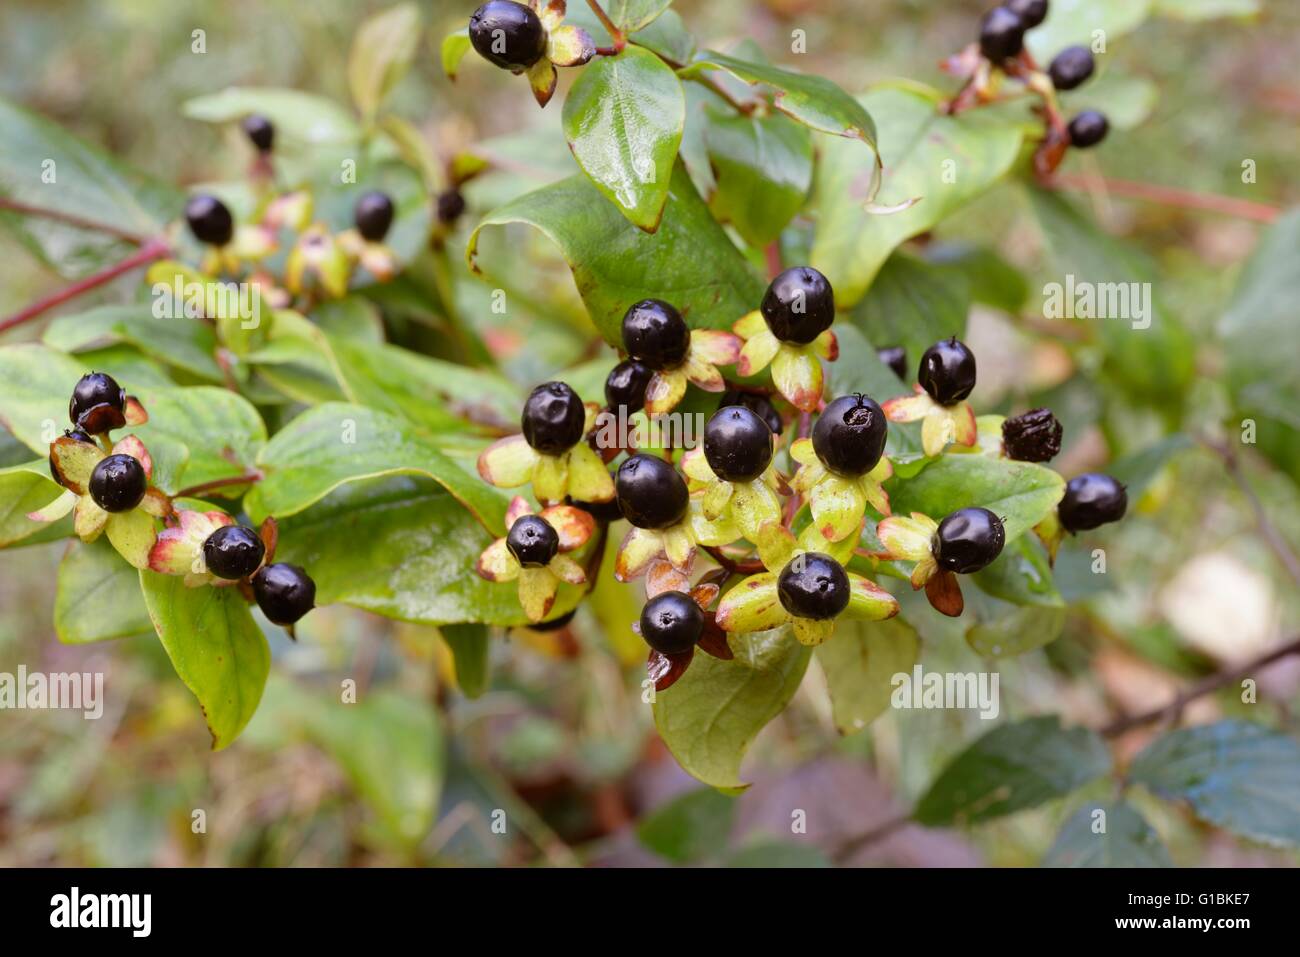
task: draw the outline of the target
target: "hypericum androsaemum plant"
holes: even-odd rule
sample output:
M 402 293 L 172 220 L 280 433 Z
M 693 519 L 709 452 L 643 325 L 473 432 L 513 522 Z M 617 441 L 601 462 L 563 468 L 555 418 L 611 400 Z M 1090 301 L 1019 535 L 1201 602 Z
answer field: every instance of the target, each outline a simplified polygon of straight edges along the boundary
M 147 266 L 139 301 L 56 318 L 40 342 L 0 347 L 0 419 L 38 459 L 0 472 L 0 545 L 76 535 L 61 572 L 60 637 L 67 642 L 115 638 L 152 624 L 205 713 L 217 747 L 230 743 L 254 713 L 270 663 L 266 640 L 247 610 L 255 602 L 270 621 L 291 626 L 316 604 L 348 604 L 407 622 L 478 628 L 456 634 L 457 669 L 482 673 L 490 635 L 536 636 L 622 621 L 603 637 L 623 658 L 637 633 L 657 731 L 689 772 L 717 788 L 737 788 L 745 748 L 791 699 L 816 652 L 843 732 L 858 730 L 883 710 L 890 673 L 911 669 L 937 609 L 986 657 L 1023 653 L 1054 640 L 1065 620 L 1051 565 L 1070 536 L 1092 537 L 1130 507 L 1124 481 L 1099 473 L 1065 479 L 1048 465 L 1062 449 L 1063 424 L 1045 407 L 1014 416 L 977 415 L 979 359 L 965 341 L 969 282 L 956 309 L 925 296 L 943 268 L 1015 274 L 992 254 L 929 256 L 931 236 L 972 199 L 1007 182 L 1026 188 L 1043 220 L 1086 233 L 1086 223 L 1047 190 L 1070 151 L 1099 145 L 1109 122 L 1093 110 L 1066 115 L 1061 104 L 1097 70 L 1090 18 L 1073 23 L 1038 0 L 993 8 L 945 65 L 955 90 L 890 81 L 856 98 L 820 76 L 776 65 L 750 44 L 727 53 L 702 47 L 665 0 L 620 3 L 489 0 L 442 42 L 442 66 L 453 80 L 467 54 L 526 79 L 540 108 L 557 98 L 558 67 L 576 73 L 550 128 L 574 160 L 550 169 L 544 132 L 469 146 L 430 143 L 423 128 L 388 108 L 388 95 L 421 50 L 418 10 L 403 3 L 360 29 L 347 69 L 354 109 L 295 92 L 232 88 L 185 104 L 190 119 L 241 126 L 250 144 L 248 174 L 189 197 L 122 169 L 33 115 L 0 103 L 0 128 L 87 175 L 76 194 L 31 187 L 36 168 L 0 170 L 5 208 L 46 227 L 24 235 L 56 268 L 70 268 L 68 235 L 101 237 L 77 262 L 134 244 L 136 252 L 0 324 L 12 329 L 116 277 Z M 1177 325 L 1109 350 L 1104 371 L 1136 401 L 1158 402 L 1187 384 Z M 558 249 L 598 338 L 552 361 L 546 334 L 558 306 L 520 276 L 546 258 L 520 232 L 532 228 Z M 1000 729 L 999 755 L 1052 751 L 1060 794 L 1093 778 L 1108 762 L 1094 734 L 1039 722 Z M 917 808 L 925 823 L 972 819 L 956 764 Z M 112 607 L 83 605 L 76 589 L 111 580 Z M 528 381 L 513 372 L 502 344 L 527 338 Z M 1024 303 L 1025 289 L 980 294 L 1012 314 Z M 60 436 L 52 423 L 72 390 L 72 429 Z M 537 189 L 520 171 L 543 166 Z M 513 225 L 504 253 L 491 239 Z

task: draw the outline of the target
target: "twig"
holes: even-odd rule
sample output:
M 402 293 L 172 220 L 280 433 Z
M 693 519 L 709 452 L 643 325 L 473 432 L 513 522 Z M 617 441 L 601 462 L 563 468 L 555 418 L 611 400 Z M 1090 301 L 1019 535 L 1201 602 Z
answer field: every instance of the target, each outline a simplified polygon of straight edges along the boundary
M 626 35 L 612 21 L 597 0 L 587 0 L 589 6 L 595 15 L 599 19 L 614 41 L 614 51 L 618 52 L 624 49 L 627 42 Z
M 1283 658 L 1300 653 L 1300 635 L 1290 638 L 1287 643 L 1240 666 L 1210 675 L 1189 687 L 1163 706 L 1135 715 L 1120 718 L 1099 730 L 1102 736 L 1115 737 L 1137 727 L 1159 721 L 1167 717 L 1176 719 L 1190 702 L 1249 676 Z
M 1173 207 L 1219 213 L 1264 223 L 1272 223 L 1281 212 L 1276 207 L 1252 201 L 1214 194 L 1200 193 L 1168 186 L 1100 177 L 1095 179 L 1068 173 L 1058 173 L 1041 181 L 1045 188 L 1091 192 L 1096 184 L 1104 187 L 1109 194 Z
M 239 476 L 232 476 L 201 483 L 182 489 L 171 496 L 172 500 L 179 498 L 190 497 L 219 488 L 256 483 L 265 476 L 259 470 L 245 473 Z
M 721 98 L 730 106 L 742 115 L 748 116 L 754 112 L 757 104 L 753 102 L 744 103 L 731 96 L 722 85 L 706 74 L 691 74 L 685 78 L 705 86 Z
M 726 555 L 720 548 L 712 546 L 701 546 L 703 551 L 725 570 L 731 574 L 747 575 L 761 573 L 767 569 L 760 559 L 754 559 L 737 561 Z
M 1198 441 L 1221 458 L 1230 474 L 1249 502 L 1261 534 L 1296 585 L 1300 587 L 1300 560 L 1274 524 L 1241 468 L 1239 457 L 1231 447 L 1206 436 L 1198 436 Z
M 169 254 L 171 248 L 162 239 L 151 240 L 133 255 L 115 265 L 77 282 L 37 302 L 0 322 L 0 333 L 29 321 L 45 312 L 109 282 L 123 274 Z
M 86 219 L 77 215 L 24 203 L 0 196 L 0 209 L 13 211 L 22 215 L 44 218 L 64 223 L 85 230 L 99 232 L 141 246 L 148 241 L 147 237 L 106 224 Z
M 855 854 L 867 845 L 889 836 L 912 822 L 911 815 L 900 815 L 885 822 L 863 833 L 850 838 L 840 845 L 832 855 L 834 862 L 840 864 L 847 862 Z

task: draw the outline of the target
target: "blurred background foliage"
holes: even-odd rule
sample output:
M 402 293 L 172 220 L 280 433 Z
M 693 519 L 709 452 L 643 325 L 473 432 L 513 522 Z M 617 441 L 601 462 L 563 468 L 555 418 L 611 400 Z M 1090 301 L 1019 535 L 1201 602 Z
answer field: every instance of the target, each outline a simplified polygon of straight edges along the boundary
M 862 734 L 839 736 L 817 661 L 789 709 L 760 735 L 746 769 L 755 786 L 737 800 L 699 790 L 658 743 L 639 689 L 641 645 L 628 628 L 638 606 L 607 574 L 570 629 L 544 633 L 517 630 L 487 648 L 484 674 L 458 676 L 478 697 L 461 694 L 447 642 L 484 647 L 482 632 L 403 625 L 340 607 L 312 614 L 293 643 L 272 628 L 275 667 L 262 710 L 239 743 L 216 756 L 152 633 L 103 645 L 60 646 L 50 624 L 60 543 L 0 552 L 0 670 L 104 671 L 112 692 L 102 721 L 66 712 L 5 712 L 0 740 L 0 864 L 438 865 L 516 863 L 1037 864 L 1080 801 L 1077 796 L 959 833 L 904 826 L 867 843 L 855 841 L 915 802 L 947 761 L 987 727 L 970 711 L 889 712 Z M 1284 208 L 1298 201 L 1300 6 L 1278 0 L 1251 16 L 1200 22 L 1189 11 L 1251 9 L 1252 3 L 1163 1 L 1163 15 L 1112 42 L 1102 77 L 1070 103 L 1103 105 L 1116 127 L 1104 147 L 1069 160 L 1096 188 L 1067 198 L 1004 184 L 964 210 L 908 255 L 924 256 L 918 280 L 970 311 L 967 338 L 980 358 L 979 412 L 1007 412 L 1048 404 L 1066 424 L 1066 449 L 1054 465 L 1067 476 L 1104 464 L 1134 484 L 1130 520 L 1106 530 L 1107 575 L 1090 574 L 1090 539 L 1064 548 L 1056 581 L 1071 605 L 1059 641 L 1000 664 L 1004 718 L 1059 711 L 1066 723 L 1094 724 L 1161 704 L 1189 680 L 1256 655 L 1297 630 L 1298 591 L 1261 536 L 1249 498 L 1197 436 L 1235 436 L 1230 359 L 1216 332 L 1263 226 L 1245 219 L 1108 196 L 1098 176 L 1169 185 Z M 237 128 L 186 119 L 181 104 L 232 85 L 292 87 L 348 102 L 345 62 L 357 24 L 381 3 L 166 0 L 7 0 L 0 12 L 0 91 L 158 178 L 181 186 L 237 178 L 251 154 Z M 711 45 L 748 38 L 777 60 L 827 75 L 853 92 L 901 75 L 953 90 L 937 63 L 970 40 L 983 4 L 941 0 L 682 0 L 673 7 Z M 455 264 L 473 223 L 497 204 L 575 170 L 559 132 L 558 103 L 540 113 L 520 82 L 469 58 L 454 86 L 441 77 L 436 43 L 467 18 L 473 3 L 421 2 L 426 28 L 416 65 L 392 93 L 391 110 L 415 123 L 444 160 L 469 149 L 496 165 L 466 190 L 470 210 L 449 242 Z M 457 282 L 456 305 L 513 379 L 524 385 L 612 352 L 590 347 L 594 334 L 554 249 L 538 233 L 497 230 L 483 258 L 513 256 L 510 316 L 492 314 L 486 284 Z M 1082 263 L 1149 276 L 1165 314 L 1157 342 L 1110 330 L 1080 345 L 1070 325 L 1042 319 L 1040 289 Z M 1139 793 L 1135 801 L 1180 864 L 1294 863 L 1296 856 L 1246 845 Z M 1271 451 L 1284 469 L 1247 454 L 1241 468 L 1284 540 L 1300 542 L 1293 433 Z M 1189 720 L 1236 714 L 1295 730 L 1300 663 L 1291 659 L 1264 675 L 1259 706 L 1242 707 L 1231 694 L 1196 701 Z M 0 316 L 64 282 L 6 233 L 0 234 Z M 959 625 L 907 606 L 922 636 L 926 670 L 982 670 Z M 386 308 L 410 345 L 456 357 L 439 327 L 439 304 L 398 288 Z M 1300 362 L 1293 317 L 1289 338 L 1249 340 L 1236 348 Z M 790 841 L 790 807 L 807 811 L 807 840 Z M 861 321 L 905 307 L 869 296 Z M 794 28 L 807 31 L 806 61 L 786 53 Z M 355 682 L 360 705 L 336 707 L 346 681 Z M 1150 738 L 1142 730 L 1117 742 L 1129 756 Z M 206 54 L 191 53 L 193 30 L 205 30 Z M 207 834 L 193 834 L 194 810 L 206 812 Z M 1254 161 L 1258 181 L 1242 183 L 1244 160 Z M 104 299 L 134 295 L 130 278 Z M 0 445 L 0 465 L 26 457 Z

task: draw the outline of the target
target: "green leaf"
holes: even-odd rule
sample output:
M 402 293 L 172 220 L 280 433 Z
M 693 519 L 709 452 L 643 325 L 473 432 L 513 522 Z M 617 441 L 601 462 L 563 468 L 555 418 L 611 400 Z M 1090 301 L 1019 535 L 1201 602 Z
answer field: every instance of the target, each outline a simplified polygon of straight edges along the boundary
M 915 370 L 924 351 L 939 340 L 964 335 L 971 302 L 970 284 L 962 273 L 949 267 L 932 264 L 905 253 L 895 252 L 884 264 L 867 293 L 854 312 L 852 320 L 870 341 L 882 347 L 900 345 L 905 348 L 909 367 Z
M 522 222 L 539 230 L 560 248 L 591 317 L 608 342 L 621 345 L 621 319 L 629 306 L 642 298 L 658 297 L 676 304 L 693 328 L 725 328 L 756 307 L 766 286 L 716 222 L 679 164 L 673 171 L 669 198 L 658 231 L 648 235 L 631 224 L 581 174 L 536 190 L 491 213 L 476 227 L 468 243 L 467 260 L 475 270 L 484 228 Z M 517 256 L 511 255 L 505 268 L 519 270 Z
M 894 685 L 893 676 L 900 673 L 910 674 L 919 656 L 920 643 L 915 629 L 899 617 L 885 621 L 870 623 L 840 623 L 832 639 L 816 647 L 816 654 L 827 679 L 835 724 L 841 734 L 852 734 L 866 727 L 889 707 Z
M 1122 800 L 1098 805 L 1085 805 L 1066 821 L 1041 864 L 1045 867 L 1132 868 L 1171 867 L 1172 862 L 1157 833 L 1131 805 Z
M 1041 716 L 999 726 L 976 741 L 947 765 L 918 804 L 913 817 L 925 826 L 971 824 L 1020 811 L 1069 793 L 1110 770 L 1110 755 L 1103 741 L 1093 731 L 1083 728 L 1062 729 L 1057 716 Z
M 237 588 L 208 586 L 187 588 L 181 578 L 142 570 L 138 575 L 150 619 L 179 677 L 198 699 L 213 740 L 213 750 L 225 748 L 237 737 L 257 709 L 269 671 L 270 651 L 266 639 Z
M 407 72 L 419 43 L 421 32 L 421 20 L 418 7 L 413 3 L 401 3 L 365 20 L 358 29 L 351 48 L 348 65 L 348 79 L 353 101 L 362 117 L 367 120 L 373 118 L 385 97 Z
M 440 52 L 441 63 L 445 76 L 454 81 L 456 77 L 460 63 L 472 47 L 466 28 L 445 36 L 442 42 Z
M 469 698 L 478 698 L 487 688 L 490 681 L 490 636 L 487 628 L 481 624 L 453 624 L 442 626 L 440 633 L 452 651 L 454 657 L 456 681 L 461 691 Z
M 217 343 L 212 327 L 199 319 L 155 317 L 148 304 L 99 307 L 79 314 L 59 316 L 46 327 L 41 340 L 48 346 L 69 353 L 78 353 L 110 343 L 123 342 L 134 346 L 146 355 L 212 382 L 223 382 L 223 374 L 215 359 Z
M 506 500 L 481 479 L 462 468 L 409 423 L 376 410 L 342 403 L 327 403 L 302 413 L 267 443 L 257 461 L 265 477 L 246 495 L 244 507 L 255 522 L 269 516 L 284 518 L 300 512 L 345 483 L 393 474 L 418 474 L 428 476 L 447 489 L 489 529 L 502 530 Z
M 1056 640 L 1062 634 L 1067 614 L 1065 607 L 1036 605 L 1018 606 L 990 598 L 980 601 L 980 595 L 967 593 L 971 605 L 977 608 L 976 621 L 966 632 L 966 641 L 973 651 L 985 658 L 1014 657 L 1044 646 Z
M 925 251 L 926 261 L 961 273 L 968 281 L 972 298 L 976 301 L 1015 315 L 1024 306 L 1029 294 L 1029 284 L 1023 273 L 990 248 L 957 242 L 931 244 Z
M 200 386 L 189 388 L 144 388 L 137 393 L 149 416 L 148 423 L 130 429 L 145 443 L 155 462 L 152 483 L 170 494 L 182 487 L 240 475 L 251 471 L 266 439 L 266 427 L 256 409 L 242 396 L 223 388 Z
M 690 65 L 679 71 L 682 77 L 693 77 L 712 70 L 721 70 L 750 85 L 764 85 L 775 90 L 774 107 L 813 130 L 864 142 L 875 155 L 877 130 L 868 107 L 856 100 L 837 85 L 821 76 L 800 73 L 766 64 L 750 62 L 706 49 Z M 854 154 L 857 164 L 862 165 L 863 157 L 859 149 Z
M 1017 158 L 1023 133 L 1015 121 L 996 108 L 968 111 L 953 117 L 939 111 L 940 93 L 915 86 L 881 86 L 859 98 L 878 124 L 884 175 L 877 202 L 885 207 L 919 199 L 912 207 L 888 214 L 868 212 L 862 205 L 870 196 L 872 174 L 853 145 L 832 140 L 823 144 L 811 207 L 818 226 L 811 262 L 831 280 L 840 309 L 853 307 L 862 297 L 891 252 L 905 240 L 929 230 L 1002 178 Z
M 796 691 L 810 660 L 810 650 L 797 642 L 787 628 L 731 637 L 735 660 L 726 661 L 698 652 L 688 670 L 673 686 L 656 695 L 653 707 L 656 729 L 682 768 L 704 783 L 722 790 L 739 791 L 749 786 L 739 779 L 740 764 L 748 747 L 760 731 L 783 710 Z
M 721 853 L 726 847 L 736 811 L 736 799 L 711 788 L 703 788 L 685 794 L 658 808 L 638 824 L 636 832 L 640 843 L 662 857 L 679 864 L 707 859 Z
M 806 128 L 782 115 L 746 116 L 711 108 L 706 111 L 705 141 L 710 162 L 716 176 L 717 187 L 709 199 L 709 207 L 718 220 L 732 224 L 750 246 L 762 247 L 775 240 L 803 205 L 812 183 L 813 165 L 812 136 Z
M 297 90 L 280 88 L 230 87 L 225 90 L 191 99 L 182 106 L 182 113 L 189 118 L 206 122 L 221 123 L 237 121 L 251 114 L 262 114 L 274 124 L 278 135 L 307 144 L 352 143 L 361 139 L 361 129 L 346 109 L 331 99 Z
M 823 851 L 816 847 L 777 841 L 765 841 L 737 851 L 728 857 L 722 866 L 733 868 L 798 868 L 802 869 L 815 868 L 830 868 L 832 864 Z
M 1186 801 L 1199 818 L 1248 838 L 1276 846 L 1300 846 L 1300 745 L 1294 738 L 1248 721 L 1226 720 L 1214 724 L 1176 730 L 1154 741 L 1136 757 L 1129 771 L 1129 781 L 1142 784 L 1168 800 Z
M 1143 77 L 1125 73 L 1115 69 L 1108 69 L 1068 96 L 1071 115 L 1087 109 L 1103 111 L 1111 128 L 1122 130 L 1135 129 L 1147 121 L 1154 111 L 1159 99 L 1159 89 L 1155 83 Z
M 565 137 L 579 165 L 597 187 L 632 222 L 650 233 L 658 229 L 668 195 L 671 176 L 685 121 L 685 99 L 681 84 L 671 68 L 651 52 L 631 45 L 615 56 L 598 58 L 584 69 L 565 100 L 562 116 Z
M 1064 47 L 1075 44 L 1090 46 L 1100 30 L 1108 46 L 1116 39 L 1134 30 L 1146 20 L 1151 10 L 1153 0 L 1058 0 L 1050 5 L 1047 17 L 1043 23 L 1026 34 L 1025 43 L 1036 59 L 1045 64 Z
M 279 557 L 311 569 L 320 605 L 343 603 L 394 619 L 439 626 L 450 623 L 475 622 L 509 626 L 527 624 L 514 583 L 497 584 L 482 580 L 472 567 L 494 537 L 439 484 L 424 477 L 400 476 L 349 483 L 337 489 L 318 503 L 280 522 Z M 552 613 L 557 616 L 572 609 L 583 592 L 572 586 L 562 586 Z
M 1154 0 L 1154 12 L 1170 18 L 1192 21 L 1196 21 L 1233 16 L 1253 16 L 1261 10 L 1260 0 Z
M 608 0 L 603 6 L 613 23 L 626 33 L 632 33 L 647 26 L 667 10 L 673 0 Z
M 1130 501 L 1137 501 L 1170 461 L 1184 450 L 1194 447 L 1195 443 L 1191 437 L 1182 433 L 1175 433 L 1127 455 L 1109 465 L 1106 471 L 1124 485 Z
M 947 454 L 935 461 L 913 478 L 902 480 L 895 478 L 888 483 L 892 509 L 897 515 L 920 511 L 938 521 L 952 512 L 968 506 L 980 506 L 991 510 L 1003 520 L 1008 545 L 1048 515 L 1063 496 L 1065 483 L 1061 476 L 1046 467 L 1034 464 L 971 454 Z
M 67 418 L 68 403 L 72 390 L 81 376 L 92 370 L 65 354 L 35 343 L 23 343 L 0 347 L 0 381 L 5 385 L 0 391 L 0 422 L 20 441 L 35 453 L 47 456 L 50 442 L 64 429 L 72 427 Z M 131 392 L 128 383 L 122 383 Z M 99 369 L 111 373 L 112 369 Z
M 39 460 L 0 470 L 0 549 L 35 535 L 39 532 L 57 530 L 60 537 L 71 533 L 70 518 L 62 519 L 50 526 L 27 519 L 28 513 L 44 507 L 62 494 L 63 489 L 51 479 L 47 460 Z
M 141 590 L 139 572 L 118 555 L 106 538 L 100 538 L 89 545 L 73 539 L 59 566 L 53 620 L 57 636 L 64 644 L 80 644 L 150 633 L 153 627 Z
M 693 56 L 696 49 L 696 42 L 694 36 L 687 29 L 680 15 L 675 10 L 665 10 L 654 22 L 640 29 L 628 38 L 631 42 L 648 49 L 675 64 L 686 64 Z
M 167 222 L 179 216 L 183 202 L 180 192 L 125 166 L 104 153 L 81 142 L 50 121 L 0 97 L 0 195 L 19 202 L 144 237 L 161 235 Z M 8 211 L 0 211 L 0 221 L 14 230 L 29 249 L 66 275 L 79 275 L 126 256 L 131 248 L 121 241 L 46 218 L 27 217 Z
M 1300 337 L 1290 305 L 1300 296 L 1300 265 L 1294 251 L 1300 247 L 1300 208 L 1287 211 L 1263 234 L 1241 273 L 1230 304 L 1216 327 L 1226 361 L 1226 377 L 1238 419 L 1256 419 L 1258 449 L 1300 483 L 1300 387 L 1294 370 L 1300 358 Z
M 1035 536 L 1023 536 L 1007 544 L 997 559 L 987 567 L 969 577 L 978 587 L 988 594 L 1013 604 L 1046 607 L 1063 607 L 1064 602 L 1054 582 L 1053 573 L 1044 548 Z

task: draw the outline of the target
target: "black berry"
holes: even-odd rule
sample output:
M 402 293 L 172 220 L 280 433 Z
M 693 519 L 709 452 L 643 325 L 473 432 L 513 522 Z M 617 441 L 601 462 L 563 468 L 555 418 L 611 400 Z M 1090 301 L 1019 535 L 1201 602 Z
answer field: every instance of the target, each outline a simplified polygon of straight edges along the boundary
M 1025 30 L 1031 29 L 1042 23 L 1048 14 L 1048 0 L 1007 0 L 1006 8 L 1019 17 Z
M 706 459 L 715 474 L 726 481 L 745 482 L 759 478 L 769 465 L 773 454 L 771 430 L 759 415 L 744 406 L 737 405 L 719 409 L 710 419 L 705 428 L 703 446 Z
M 953 337 L 936 343 L 923 353 L 918 372 L 918 381 L 925 391 L 939 404 L 950 405 L 965 399 L 972 391 L 976 382 L 976 364 L 974 355 L 965 344 Z
M 690 333 L 686 323 L 676 308 L 662 300 L 646 299 L 631 305 L 622 319 L 622 335 L 625 347 L 631 356 L 658 370 L 673 369 L 685 360 L 690 344 Z
M 1108 121 L 1102 113 L 1095 111 L 1089 110 L 1078 113 L 1069 123 L 1068 130 L 1071 145 L 1080 148 L 1087 148 L 1097 145 L 1106 137 L 1109 127 Z
M 571 448 L 582 438 L 587 411 L 577 394 L 564 382 L 551 381 L 535 387 L 526 401 L 521 419 L 521 429 L 525 439 L 532 448 L 545 454 L 558 455 Z
M 905 380 L 907 376 L 907 369 L 906 350 L 901 345 L 877 349 L 877 355 L 881 362 L 887 366 L 901 379 Z
M 718 408 L 736 405 L 742 405 L 754 412 L 766 423 L 773 434 L 778 436 L 782 433 L 783 425 L 780 415 L 768 399 L 761 394 L 736 390 L 727 390 L 722 396 L 718 404 Z
M 1062 91 L 1074 89 L 1084 83 L 1094 72 L 1094 62 L 1091 52 L 1085 47 L 1076 45 L 1063 49 L 1051 62 L 1048 72 L 1055 88 Z
M 968 507 L 952 513 L 939 523 L 932 546 L 933 556 L 940 567 L 956 573 L 965 574 L 976 572 L 993 562 L 1001 552 L 1005 542 L 1005 531 L 1002 521 L 990 510 L 980 507 Z
M 372 242 L 380 242 L 387 235 L 394 218 L 394 206 L 390 197 L 382 191 L 371 191 L 361 195 L 354 208 L 354 221 L 357 229 L 363 238 Z
M 1022 49 L 1025 24 L 1020 17 L 1006 6 L 998 6 L 987 12 L 981 20 L 979 41 L 981 54 L 996 65 L 1019 54 Z
M 257 150 L 262 153 L 268 153 L 273 149 L 275 131 L 272 123 L 266 117 L 256 114 L 245 117 L 241 124 L 243 130 Z
M 523 567 L 544 567 L 558 554 L 559 542 L 557 531 L 545 520 L 535 515 L 525 515 L 515 520 L 507 536 L 507 548 Z
M 844 568 L 833 558 L 823 553 L 809 552 L 797 556 L 786 565 L 778 579 L 778 594 L 783 607 L 794 616 L 807 619 L 824 620 L 836 617 L 847 607 L 850 596 L 850 584 Z
M 466 202 L 462 194 L 453 188 L 438 194 L 436 206 L 438 219 L 441 223 L 449 225 L 455 222 L 464 212 L 466 208 Z
M 827 278 L 814 268 L 805 266 L 787 269 L 772 280 L 761 303 L 761 311 L 771 332 L 782 341 L 807 344 L 832 325 L 835 310 L 833 291 Z
M 100 434 L 125 425 L 124 411 L 126 400 L 126 393 L 110 375 L 93 372 L 82 377 L 74 387 L 69 403 L 69 419 L 77 429 L 90 434 Z
M 847 476 L 861 476 L 877 465 L 883 453 L 887 437 L 887 421 L 881 407 L 868 396 L 858 394 L 838 397 L 826 406 L 812 431 L 813 447 L 822 464 L 832 471 Z
M 660 593 L 644 606 L 640 619 L 640 635 L 651 648 L 665 655 L 676 655 L 690 650 L 700 638 L 704 625 L 704 615 L 700 607 L 689 595 L 675 591 Z
M 634 359 L 628 359 L 615 366 L 606 379 L 604 390 L 607 405 L 614 411 L 624 406 L 629 415 L 644 407 L 646 389 L 655 371 L 650 367 Z
M 81 442 L 93 443 L 93 437 L 80 429 L 64 430 L 64 437 L 71 438 Z M 63 485 L 56 467 L 53 452 L 49 453 L 49 466 L 51 475 L 56 483 Z
M 123 512 L 135 508 L 144 497 L 147 485 L 147 479 L 144 469 L 138 460 L 128 454 L 113 454 L 104 458 L 94 467 L 89 482 L 89 492 L 94 502 L 105 511 L 112 513 Z
M 1127 506 L 1127 495 L 1125 487 L 1112 477 L 1098 473 L 1088 473 L 1076 477 L 1067 484 L 1064 496 L 1058 507 L 1058 514 L 1061 525 L 1068 531 L 1075 532 L 1094 529 L 1102 525 L 1117 521 L 1124 516 Z
M 1009 458 L 1020 461 L 1039 462 L 1048 462 L 1060 452 L 1063 428 L 1052 412 L 1045 408 L 1039 408 L 1005 420 L 1002 425 L 1003 448 Z
M 204 560 L 210 573 L 222 579 L 238 580 L 253 574 L 261 563 L 265 553 L 265 545 L 255 531 L 247 527 L 231 525 L 218 528 L 203 543 Z
M 271 622 L 282 626 L 294 624 L 314 607 L 316 588 L 315 582 L 301 567 L 288 563 L 274 563 L 262 567 L 252 579 L 254 595 L 261 610 Z
M 539 60 L 545 51 L 547 40 L 546 32 L 537 14 L 527 6 L 510 0 L 489 0 L 473 13 L 469 21 L 469 36 L 476 51 L 487 60 L 498 66 L 517 73 L 531 66 Z
M 199 194 L 191 198 L 187 203 L 185 209 L 186 220 L 193 235 L 201 242 L 215 246 L 224 246 L 232 239 L 234 231 L 234 221 L 229 209 L 216 197 L 206 194 Z
M 689 500 L 688 490 L 684 481 L 672 465 L 660 458 L 645 454 L 635 454 L 623 462 L 616 475 L 616 494 L 622 515 L 634 526 L 646 529 L 660 529 L 676 524 L 685 516 Z

